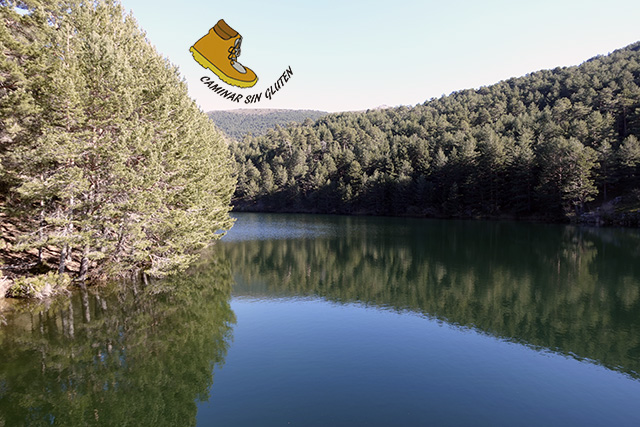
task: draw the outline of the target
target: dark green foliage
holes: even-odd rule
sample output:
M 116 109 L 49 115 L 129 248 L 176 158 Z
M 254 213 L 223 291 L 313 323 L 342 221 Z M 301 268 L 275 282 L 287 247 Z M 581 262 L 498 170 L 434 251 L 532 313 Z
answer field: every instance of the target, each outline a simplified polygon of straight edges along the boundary
M 464 90 L 411 107 L 327 115 L 314 123 L 277 128 L 260 137 L 249 136 L 231 147 L 237 163 L 238 182 L 234 203 L 239 210 L 254 210 L 462 217 L 544 217 L 555 220 L 577 217 L 592 204 L 628 198 L 639 185 L 640 135 L 640 42 L 608 55 L 592 59 L 579 66 L 541 71 L 476 90 Z
M 231 161 L 227 147 L 213 125 L 188 96 L 186 88 L 175 67 L 162 58 L 148 42 L 131 15 L 126 15 L 117 1 L 80 2 L 74 0 L 24 6 L 24 15 L 16 13 L 11 2 L 2 2 L 2 42 L 7 46 L 0 65 L 5 81 L 13 83 L 0 94 L 0 113 L 3 117 L 0 179 L 8 189 L 10 212 L 23 229 L 18 248 L 53 248 L 60 253 L 58 271 L 64 273 L 69 259 L 75 257 L 80 263 L 78 275 L 83 280 L 92 266 L 95 273 L 110 275 L 127 273 L 141 269 L 154 276 L 162 276 L 186 268 L 199 249 L 218 237 L 217 231 L 230 228 L 229 203 L 234 186 Z M 24 40 L 23 27 L 33 32 L 31 49 L 21 47 Z
M 308 120 L 313 121 L 328 114 L 327 112 L 312 110 L 284 110 L 262 109 L 244 109 L 240 110 L 235 110 L 211 111 L 207 113 L 213 122 L 227 135 L 235 140 L 241 140 L 248 134 L 259 136 L 266 134 L 268 130 L 273 128 L 277 125 L 284 126 L 293 123 L 303 123 Z

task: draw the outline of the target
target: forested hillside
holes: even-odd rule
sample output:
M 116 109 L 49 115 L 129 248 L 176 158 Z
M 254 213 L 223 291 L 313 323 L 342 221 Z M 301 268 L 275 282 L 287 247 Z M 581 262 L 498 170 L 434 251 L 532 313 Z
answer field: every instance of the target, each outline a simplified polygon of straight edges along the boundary
M 91 274 L 110 277 L 140 270 L 157 277 L 186 268 L 199 249 L 217 237 L 217 231 L 230 228 L 229 204 L 235 183 L 231 176 L 232 160 L 219 132 L 188 96 L 186 86 L 175 67 L 154 50 L 133 18 L 125 13 L 117 1 L 48 0 L 23 2 L 2 1 L 0 11 L 0 171 L 1 205 L 0 226 L 13 234 L 8 241 L 2 235 L 2 255 L 15 261 L 17 265 L 2 265 L 4 271 L 15 273 L 20 266 L 30 265 L 26 254 L 37 254 L 35 269 L 39 271 L 55 268 L 60 274 L 72 270 L 81 280 Z
M 244 109 L 236 110 L 211 111 L 207 114 L 216 125 L 226 134 L 233 139 L 238 140 L 242 140 L 244 136 L 250 133 L 254 136 L 260 136 L 266 134 L 268 130 L 273 129 L 277 125 L 283 126 L 294 123 L 302 123 L 308 120 L 314 121 L 327 114 L 327 112 L 312 110 L 288 110 L 266 109 Z
M 632 211 L 637 208 L 640 188 L 640 42 L 604 56 L 593 58 L 580 65 L 536 72 L 475 90 L 463 90 L 411 107 L 327 115 L 312 124 L 297 125 L 270 131 L 263 137 L 248 137 L 231 147 L 237 163 L 238 184 L 235 195 L 236 209 L 252 210 L 458 217 L 530 217 L 560 220 L 577 217 L 597 204 L 613 215 L 624 206 L 627 223 L 637 221 Z

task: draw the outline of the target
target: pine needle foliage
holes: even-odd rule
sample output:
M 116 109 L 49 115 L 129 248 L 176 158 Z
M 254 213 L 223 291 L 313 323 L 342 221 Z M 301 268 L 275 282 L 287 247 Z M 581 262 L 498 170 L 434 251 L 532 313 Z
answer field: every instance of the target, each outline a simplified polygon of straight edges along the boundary
M 22 248 L 55 247 L 61 252 L 57 271 L 64 274 L 71 252 L 80 259 L 79 277 L 83 279 L 90 273 L 112 275 L 141 270 L 150 275 L 161 277 L 186 268 L 199 251 L 231 227 L 230 199 L 235 186 L 228 148 L 207 117 L 187 95 L 187 89 L 176 68 L 154 50 L 132 16 L 126 14 L 118 1 L 73 1 L 35 2 L 1 2 L 3 24 L 0 42 L 6 47 L 2 61 L 3 91 L 0 95 L 0 112 L 3 118 L 0 179 L 5 185 L 13 215 L 20 218 L 27 230 L 21 237 Z

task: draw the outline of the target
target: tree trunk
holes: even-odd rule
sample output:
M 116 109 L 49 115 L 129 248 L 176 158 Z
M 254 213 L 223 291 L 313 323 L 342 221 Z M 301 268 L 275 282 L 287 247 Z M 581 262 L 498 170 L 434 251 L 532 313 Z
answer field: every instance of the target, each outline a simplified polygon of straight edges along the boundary
M 58 270 L 58 273 L 61 275 L 65 272 L 67 256 L 68 246 L 68 244 L 65 244 L 62 249 L 60 255 Z
M 60 275 L 65 272 L 67 259 L 70 249 L 69 244 L 65 243 L 61 251 L 58 272 Z M 63 230 L 63 236 L 68 236 L 72 234 L 73 228 L 73 224 L 71 220 L 73 212 L 74 198 L 70 197 L 69 206 L 67 212 L 69 222 Z
M 40 245 L 38 249 L 38 261 L 41 265 L 43 262 L 43 246 L 42 246 L 44 239 L 45 214 L 44 209 L 44 202 L 40 201 L 41 210 L 40 215 L 39 228 L 38 232 L 39 232 Z
M 88 252 L 89 254 L 89 245 L 85 245 L 83 251 L 81 261 L 80 270 L 78 274 L 78 279 L 83 282 L 86 280 L 86 276 L 88 271 L 89 265 Z

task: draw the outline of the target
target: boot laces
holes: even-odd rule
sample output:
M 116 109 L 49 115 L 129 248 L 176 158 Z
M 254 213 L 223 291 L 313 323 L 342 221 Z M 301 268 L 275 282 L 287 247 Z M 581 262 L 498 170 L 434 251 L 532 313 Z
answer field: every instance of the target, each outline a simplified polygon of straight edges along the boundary
M 234 46 L 229 47 L 228 51 L 229 53 L 228 58 L 231 62 L 232 65 L 236 62 L 238 57 L 240 56 L 241 50 L 241 44 L 242 38 L 240 37 L 235 41 Z

